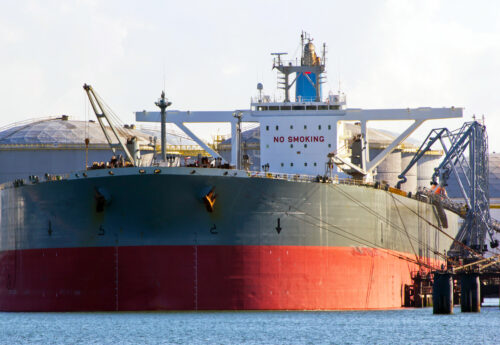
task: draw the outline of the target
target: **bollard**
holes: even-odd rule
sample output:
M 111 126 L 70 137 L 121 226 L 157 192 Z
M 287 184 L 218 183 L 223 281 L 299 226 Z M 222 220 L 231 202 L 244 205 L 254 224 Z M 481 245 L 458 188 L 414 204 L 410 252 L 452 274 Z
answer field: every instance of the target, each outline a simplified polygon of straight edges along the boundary
M 453 278 L 450 273 L 442 272 L 434 272 L 433 295 L 433 314 L 453 314 Z
M 461 275 L 461 312 L 480 312 L 481 307 L 480 288 L 480 282 L 479 275 L 475 273 Z

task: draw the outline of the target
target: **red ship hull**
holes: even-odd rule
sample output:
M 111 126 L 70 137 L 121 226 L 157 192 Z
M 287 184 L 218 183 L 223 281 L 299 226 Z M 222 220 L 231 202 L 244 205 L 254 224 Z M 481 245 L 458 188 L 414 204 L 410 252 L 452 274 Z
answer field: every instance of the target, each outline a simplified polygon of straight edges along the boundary
M 404 298 L 404 284 L 411 284 L 411 272 L 418 269 L 418 265 L 400 258 L 415 259 L 415 255 L 393 251 L 355 247 L 279 246 L 138 246 L 130 247 L 105 247 L 18 250 L 0 252 L 0 311 L 86 311 L 185 310 L 328 310 L 400 308 Z

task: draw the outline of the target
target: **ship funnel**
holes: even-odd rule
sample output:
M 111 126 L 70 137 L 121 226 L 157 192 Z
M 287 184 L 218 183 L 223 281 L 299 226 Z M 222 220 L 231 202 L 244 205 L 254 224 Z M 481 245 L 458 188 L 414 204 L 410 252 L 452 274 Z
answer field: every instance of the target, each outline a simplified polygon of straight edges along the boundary
M 302 69 L 297 72 L 296 87 L 296 101 L 320 101 L 322 97 L 321 76 L 324 71 L 324 61 L 322 62 L 320 58 L 316 53 L 314 44 L 312 43 L 313 39 L 306 33 L 301 34 L 302 53 L 301 64 Z

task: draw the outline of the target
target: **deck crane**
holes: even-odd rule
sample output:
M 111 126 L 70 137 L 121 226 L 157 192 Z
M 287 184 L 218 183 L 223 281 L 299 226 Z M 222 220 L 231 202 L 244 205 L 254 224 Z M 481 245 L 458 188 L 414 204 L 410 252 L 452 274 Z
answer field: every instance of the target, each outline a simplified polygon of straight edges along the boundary
M 118 134 L 116 129 L 109 117 L 100 99 L 96 94 L 93 89 L 91 85 L 85 84 L 84 83 L 83 87 L 86 92 L 90 102 L 98 121 L 114 155 L 116 155 L 116 149 L 113 144 L 110 136 L 106 128 L 103 118 L 107 121 L 109 127 L 116 138 L 122 150 L 125 154 L 127 158 L 134 166 L 138 165 L 137 159 L 134 159 L 127 147 L 122 140 Z
M 489 183 L 488 140 L 485 126 L 476 121 L 465 123 L 459 130 L 451 131 L 446 128 L 433 129 L 424 141 L 409 164 L 398 177 L 400 181 L 396 184 L 399 189 L 401 184 L 406 182 L 406 174 L 417 162 L 437 141 L 441 144 L 445 157 L 439 166 L 435 168 L 431 183 L 435 191 L 444 190 L 452 173 L 456 179 L 462 196 L 466 205 L 466 212 L 464 216 L 464 221 L 457 235 L 456 240 L 479 252 L 484 252 L 488 249 L 485 243 L 487 233 L 489 235 L 491 249 L 499 246 L 498 242 L 494 237 L 494 231 L 500 231 L 497 223 L 490 217 L 489 200 Z M 454 244 L 449 253 L 450 256 L 464 256 L 468 255 L 461 246 Z

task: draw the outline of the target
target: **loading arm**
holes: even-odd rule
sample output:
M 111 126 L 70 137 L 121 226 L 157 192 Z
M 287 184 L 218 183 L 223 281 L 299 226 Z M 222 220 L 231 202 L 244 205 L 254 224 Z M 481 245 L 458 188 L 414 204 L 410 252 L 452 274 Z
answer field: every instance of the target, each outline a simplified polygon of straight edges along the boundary
M 399 189 L 401 188 L 401 184 L 406 183 L 407 181 L 406 175 L 417 162 L 424 156 L 426 152 L 430 151 L 435 142 L 445 133 L 447 132 L 447 128 L 442 128 L 438 129 L 433 129 L 428 135 L 417 151 L 416 153 L 408 165 L 398 176 L 399 180 L 396 187 Z
M 468 245 L 472 248 L 481 251 L 485 251 L 485 237 L 487 232 L 491 241 L 489 245 L 493 248 L 498 247 L 498 242 L 494 237 L 494 231 L 498 231 L 498 223 L 491 218 L 489 207 L 489 191 L 488 180 L 489 176 L 487 138 L 485 126 L 476 121 L 465 123 L 458 131 L 449 131 L 446 127 L 432 130 L 408 165 L 397 178 L 401 179 L 397 184 L 398 189 L 406 180 L 405 175 L 434 144 L 439 141 L 445 153 L 444 159 L 435 170 L 432 176 L 432 184 L 439 184 L 442 189 L 447 186 L 449 176 L 453 172 L 463 198 L 467 206 L 467 211 L 464 217 L 464 221 L 457 235 L 457 240 Z

